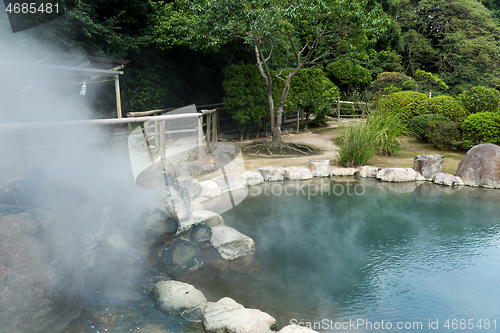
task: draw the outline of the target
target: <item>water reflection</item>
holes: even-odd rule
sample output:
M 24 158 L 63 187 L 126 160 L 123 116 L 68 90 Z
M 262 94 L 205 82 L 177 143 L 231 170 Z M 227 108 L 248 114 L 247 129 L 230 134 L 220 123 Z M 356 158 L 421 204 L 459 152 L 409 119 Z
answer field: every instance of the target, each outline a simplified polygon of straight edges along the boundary
M 200 272 L 198 281 L 192 281 L 215 299 L 227 295 L 248 307 L 260 308 L 274 316 L 283 327 L 293 319 L 312 322 L 326 319 L 334 321 L 357 320 L 408 322 L 418 321 L 424 323 L 422 332 L 428 330 L 429 321 L 439 320 L 441 328 L 447 318 L 495 319 L 495 303 L 500 296 L 499 223 L 498 191 L 463 187 L 451 188 L 425 183 L 391 184 L 368 179 L 349 179 L 351 186 L 364 185 L 363 195 L 335 194 L 332 190 L 339 182 L 333 181 L 328 184 L 330 192 L 312 196 L 306 190 L 290 195 L 269 195 L 264 191 L 274 184 L 265 184 L 260 187 L 260 193 L 249 191 L 250 196 L 239 206 L 223 215 L 227 224 L 254 238 L 256 245 L 255 258 L 263 269 L 250 275 L 229 270 L 215 274 Z M 317 180 L 294 184 L 294 189 L 313 186 Z

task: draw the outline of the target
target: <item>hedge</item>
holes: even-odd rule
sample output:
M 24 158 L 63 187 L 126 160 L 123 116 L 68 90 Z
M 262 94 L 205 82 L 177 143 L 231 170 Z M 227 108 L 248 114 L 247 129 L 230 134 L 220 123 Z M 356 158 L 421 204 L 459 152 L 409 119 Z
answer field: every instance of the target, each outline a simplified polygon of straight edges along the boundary
M 458 97 L 458 98 L 466 109 L 470 114 L 482 112 L 498 112 L 500 104 L 500 93 L 495 89 L 487 87 L 481 86 L 476 86 L 462 92 Z
M 500 143 L 500 114 L 489 112 L 482 112 L 470 115 L 469 115 L 462 125 L 463 140 L 468 146 L 472 146 L 483 143 L 491 143 L 496 144 Z
M 422 140 L 429 142 L 427 132 L 428 134 L 428 127 L 427 129 L 429 123 L 435 121 L 442 121 L 447 122 L 450 120 L 442 115 L 434 114 L 426 114 L 420 115 L 412 118 L 409 124 L 411 131 L 416 135 Z
M 418 92 L 410 91 L 403 91 L 390 94 L 382 97 L 377 107 L 383 112 L 387 112 L 399 114 L 402 120 L 406 122 L 410 121 L 414 116 L 420 115 L 417 110 L 417 107 L 425 100 L 429 98 L 426 95 Z
M 464 121 L 468 114 L 466 110 L 460 102 L 456 99 L 450 96 L 439 96 L 437 97 L 429 98 L 424 101 L 418 105 L 416 112 L 419 114 L 436 114 L 441 115 L 447 118 L 452 121 L 460 123 Z

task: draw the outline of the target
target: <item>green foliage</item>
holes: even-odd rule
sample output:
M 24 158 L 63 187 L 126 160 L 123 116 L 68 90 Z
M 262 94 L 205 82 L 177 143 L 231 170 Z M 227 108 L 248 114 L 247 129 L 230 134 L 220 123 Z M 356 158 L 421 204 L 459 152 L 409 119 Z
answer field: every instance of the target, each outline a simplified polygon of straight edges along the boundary
M 372 132 L 368 128 L 367 124 L 361 123 L 350 125 L 350 126 L 343 127 L 341 131 L 341 142 L 339 145 L 338 153 L 339 155 L 338 162 L 343 166 L 349 167 L 363 165 L 375 154 L 374 139 Z
M 224 92 L 225 92 L 224 102 L 234 120 L 242 127 L 254 124 L 259 124 L 264 116 L 268 113 L 267 106 L 268 108 L 265 86 L 262 78 L 256 66 L 251 64 L 247 65 L 233 65 L 223 68 L 225 79 L 223 83 Z
M 471 85 L 500 86 L 500 41 L 497 37 L 500 33 L 500 28 L 488 10 L 478 0 L 401 0 L 397 19 L 403 32 L 401 38 L 403 46 L 404 66 L 409 73 L 420 69 L 436 73 L 450 85 L 451 94 L 456 94 Z
M 437 148 L 443 150 L 447 149 L 456 150 L 459 144 L 461 137 L 460 124 L 450 121 L 433 121 L 428 123 L 427 130 L 428 131 L 427 135 L 429 139 L 429 142 L 433 144 Z
M 484 143 L 500 144 L 500 114 L 489 112 L 480 112 L 468 116 L 461 126 L 463 135 L 463 140 L 468 146 L 472 146 Z
M 372 133 L 378 152 L 388 155 L 395 155 L 401 150 L 402 146 L 398 138 L 399 136 L 406 135 L 407 131 L 406 126 L 401 117 L 396 114 L 389 113 L 381 110 L 382 109 L 377 109 L 371 113 L 368 119 L 368 130 Z
M 413 84 L 417 84 L 413 78 L 398 72 L 385 72 L 378 74 L 377 79 L 370 84 L 370 88 L 387 93 L 391 93 L 403 90 L 410 90 Z
M 450 120 L 442 115 L 434 114 L 424 114 L 415 117 L 411 119 L 409 124 L 410 130 L 422 140 L 424 141 L 428 141 L 428 125 L 430 122 L 439 121 L 446 122 Z
M 417 114 L 424 114 L 428 113 L 441 115 L 453 121 L 460 123 L 467 117 L 467 112 L 461 103 L 456 99 L 450 96 L 437 96 L 439 97 L 428 98 L 420 103 L 416 111 Z
M 356 63 L 352 60 L 337 60 L 327 65 L 326 70 L 329 77 L 335 82 L 337 82 L 342 85 L 360 85 L 364 86 L 370 84 L 371 78 L 370 71 L 364 67 Z
M 416 91 L 424 90 L 428 90 L 433 87 L 435 87 L 438 89 L 448 90 L 448 87 L 445 82 L 436 75 L 429 72 L 426 72 L 422 70 L 418 70 L 415 72 L 414 79 L 416 80 L 417 84 L 415 88 Z
M 382 50 L 378 52 L 370 48 L 368 58 L 362 63 L 370 72 L 372 80 L 376 79 L 381 73 L 386 72 L 403 72 L 402 62 L 402 58 L 399 54 L 392 50 Z
M 384 113 L 390 113 L 399 115 L 401 117 L 402 121 L 407 122 L 414 117 L 420 114 L 417 110 L 419 105 L 424 101 L 428 99 L 426 95 L 418 92 L 410 91 L 405 91 L 401 92 L 398 92 L 382 97 L 378 105 L 377 109 Z
M 496 112 L 499 110 L 500 102 L 500 93 L 495 89 L 482 86 L 476 86 L 462 92 L 458 97 L 466 109 L 470 114 L 482 112 Z

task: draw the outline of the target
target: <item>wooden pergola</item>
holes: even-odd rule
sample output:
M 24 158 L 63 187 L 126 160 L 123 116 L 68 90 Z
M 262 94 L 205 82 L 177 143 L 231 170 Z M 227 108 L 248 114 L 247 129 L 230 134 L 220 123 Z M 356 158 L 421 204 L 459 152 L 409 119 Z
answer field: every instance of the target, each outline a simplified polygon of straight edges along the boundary
M 3 51 L 0 55 L 0 78 L 6 79 L 17 76 L 20 70 L 37 71 L 46 72 L 50 73 L 49 77 L 55 80 L 63 81 L 71 76 L 71 83 L 76 86 L 81 85 L 86 82 L 90 82 L 104 78 L 109 78 L 115 82 L 115 89 L 117 112 L 117 117 L 122 118 L 119 76 L 124 71 L 120 71 L 131 61 L 81 55 L 58 53 L 40 53 L 24 51 Z

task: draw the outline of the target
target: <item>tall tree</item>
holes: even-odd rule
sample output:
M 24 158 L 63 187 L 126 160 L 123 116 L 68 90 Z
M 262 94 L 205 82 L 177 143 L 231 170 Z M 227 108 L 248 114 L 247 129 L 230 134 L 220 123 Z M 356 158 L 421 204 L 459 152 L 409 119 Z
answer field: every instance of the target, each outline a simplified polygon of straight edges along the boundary
M 483 84 L 500 88 L 500 28 L 493 18 L 491 12 L 477 0 L 401 0 L 401 10 L 398 16 L 403 31 L 402 36 L 404 47 L 405 64 L 407 73 L 412 74 L 418 69 L 436 73 L 453 87 L 452 92 L 457 92 L 471 85 Z
M 281 132 L 284 105 L 290 89 L 291 80 L 302 68 L 318 62 L 327 57 L 334 57 L 339 54 L 352 51 L 377 37 L 384 30 L 384 17 L 378 5 L 367 10 L 368 1 L 364 0 L 301 0 L 289 1 L 267 0 L 250 0 L 236 1 L 228 0 L 216 1 L 204 0 L 192 5 L 196 24 L 192 25 L 193 36 L 190 40 L 192 46 L 200 49 L 217 48 L 231 40 L 238 38 L 254 49 L 256 64 L 265 83 L 273 134 L 272 146 L 282 147 Z M 284 85 L 276 109 L 273 99 L 273 83 L 276 79 L 283 81 Z M 276 68 L 279 74 L 271 75 Z

